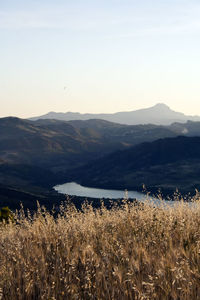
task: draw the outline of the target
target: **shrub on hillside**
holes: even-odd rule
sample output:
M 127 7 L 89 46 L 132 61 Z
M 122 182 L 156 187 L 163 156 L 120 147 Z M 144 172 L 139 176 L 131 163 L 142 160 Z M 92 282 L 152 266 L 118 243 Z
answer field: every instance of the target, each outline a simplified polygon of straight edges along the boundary
M 4 222 L 6 223 L 13 222 L 14 220 L 13 214 L 11 210 L 7 207 L 4 207 L 0 209 L 0 222 Z

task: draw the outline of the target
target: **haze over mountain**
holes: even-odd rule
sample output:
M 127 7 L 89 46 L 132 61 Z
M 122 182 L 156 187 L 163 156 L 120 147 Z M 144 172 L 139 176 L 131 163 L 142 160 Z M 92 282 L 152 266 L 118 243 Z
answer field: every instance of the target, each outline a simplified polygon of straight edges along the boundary
M 150 124 L 165 125 L 169 125 L 175 122 L 180 122 L 184 123 L 188 120 L 195 121 L 200 121 L 200 116 L 188 116 L 182 113 L 171 110 L 166 104 L 159 103 L 154 106 L 149 108 L 132 111 L 124 112 L 119 112 L 111 114 L 83 114 L 71 112 L 61 113 L 54 112 L 50 112 L 44 115 L 37 117 L 31 118 L 31 120 L 46 119 L 56 119 L 65 121 L 76 120 L 102 119 L 107 121 L 114 122 L 121 124 L 133 125 L 142 124 Z

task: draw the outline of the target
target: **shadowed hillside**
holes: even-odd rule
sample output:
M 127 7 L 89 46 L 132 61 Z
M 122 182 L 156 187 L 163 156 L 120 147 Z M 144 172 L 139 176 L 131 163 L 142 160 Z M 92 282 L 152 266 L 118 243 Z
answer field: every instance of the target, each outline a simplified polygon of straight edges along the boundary
M 51 168 L 58 166 L 72 167 L 90 159 L 94 158 L 124 147 L 139 143 L 145 140 L 154 140 L 160 137 L 167 136 L 174 136 L 175 134 L 169 129 L 153 125 L 139 126 L 126 126 L 99 120 L 92 120 L 83 122 L 79 121 L 71 122 L 64 122 L 53 120 L 46 120 L 33 122 L 16 118 L 4 118 L 0 120 L 0 162 L 32 164 L 40 166 L 47 166 Z
M 57 203 L 63 198 L 58 194 L 56 198 L 55 192 L 51 191 L 53 186 L 67 180 L 70 170 L 84 165 L 90 161 L 101 157 L 118 149 L 125 149 L 131 146 L 147 140 L 154 140 L 163 136 L 172 136 L 176 135 L 168 128 L 152 125 L 130 126 L 122 125 L 101 120 L 77 121 L 66 122 L 55 120 L 44 120 L 34 121 L 24 120 L 12 117 L 0 119 L 0 183 L 2 188 L 0 190 L 0 199 L 1 203 L 6 205 L 6 201 L 9 202 L 10 207 L 19 207 L 19 203 L 23 200 L 25 207 L 35 207 L 36 199 L 48 206 L 47 201 Z M 10 196 L 12 190 L 12 199 L 5 196 L 7 192 Z M 10 205 L 11 201 L 13 205 Z
M 54 175 L 82 165 L 93 159 L 101 157 L 118 149 L 124 149 L 145 140 L 153 140 L 163 136 L 173 136 L 175 135 L 170 129 L 153 125 L 139 126 L 125 126 L 100 120 L 65 122 L 53 120 L 41 120 L 36 122 L 9 117 L 0 119 L 0 183 L 3 180 L 11 183 L 16 180 L 15 184 L 21 180 L 26 180 L 38 183 L 45 182 L 45 176 L 51 183 L 56 180 Z
M 129 149 L 116 152 L 101 159 L 90 163 L 83 168 L 77 170 L 73 174 L 72 179 L 76 180 L 84 185 L 89 186 L 123 189 L 138 190 L 142 189 L 143 183 L 151 191 L 157 191 L 161 188 L 164 193 L 173 193 L 177 188 L 183 192 L 194 192 L 196 188 L 200 188 L 200 137 L 180 137 L 160 139 L 150 143 L 144 143 L 136 146 Z
M 180 134 L 187 135 L 199 135 L 200 122 L 175 123 L 170 126 L 142 125 L 133 126 L 123 125 L 102 120 L 90 120 L 86 121 L 76 120 L 67 122 L 56 120 L 45 120 L 31 121 L 10 117 L 0 119 L 0 184 L 10 188 L 18 189 L 22 192 L 35 194 L 37 188 L 36 197 L 48 191 L 55 185 L 72 179 L 90 185 L 108 188 L 113 187 L 118 189 L 123 188 L 140 190 L 143 183 L 152 191 L 160 187 L 170 192 L 177 187 L 187 191 L 199 186 L 198 177 L 198 161 L 184 157 L 180 160 L 181 154 L 186 145 L 182 145 L 183 140 L 175 139 L 173 145 L 168 149 L 168 139 L 160 147 L 160 142 L 146 145 L 137 145 L 146 142 L 150 142 L 161 138 L 174 137 Z M 133 154 L 132 149 L 128 150 L 131 146 L 136 146 L 138 150 Z M 120 150 L 127 150 L 127 152 L 116 152 Z M 104 158 L 107 154 L 111 156 Z M 154 155 L 149 158 L 150 154 Z

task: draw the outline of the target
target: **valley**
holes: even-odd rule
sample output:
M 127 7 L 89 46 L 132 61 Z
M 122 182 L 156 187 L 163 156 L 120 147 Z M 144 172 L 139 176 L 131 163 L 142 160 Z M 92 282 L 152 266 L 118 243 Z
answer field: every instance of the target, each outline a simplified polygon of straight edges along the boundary
M 35 121 L 13 117 L 0 118 L 0 184 L 2 188 L 0 194 L 2 204 L 9 200 L 5 196 L 5 190 L 12 191 L 13 196 L 11 207 L 19 207 L 21 199 L 27 198 L 27 208 L 34 201 L 38 200 L 47 204 L 47 198 L 62 202 L 63 197 L 55 192 L 52 187 L 56 185 L 71 181 L 76 181 L 87 186 L 112 189 L 125 189 L 142 191 L 144 184 L 148 191 L 154 193 L 160 190 L 166 195 L 172 195 L 178 189 L 185 194 L 189 192 L 193 193 L 200 188 L 199 171 L 200 162 L 199 151 L 200 122 L 187 121 L 186 123 L 173 123 L 167 126 L 150 124 L 142 125 L 125 125 L 97 119 L 64 121 L 52 119 L 39 119 Z

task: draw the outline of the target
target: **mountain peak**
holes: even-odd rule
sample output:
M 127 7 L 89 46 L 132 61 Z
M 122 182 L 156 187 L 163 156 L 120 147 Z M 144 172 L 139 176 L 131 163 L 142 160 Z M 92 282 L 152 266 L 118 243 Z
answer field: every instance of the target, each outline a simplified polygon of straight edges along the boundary
M 153 108 L 162 109 L 162 110 L 164 109 L 167 110 L 165 109 L 170 110 L 171 110 L 170 107 L 163 103 L 157 103 L 157 104 L 153 106 Z

